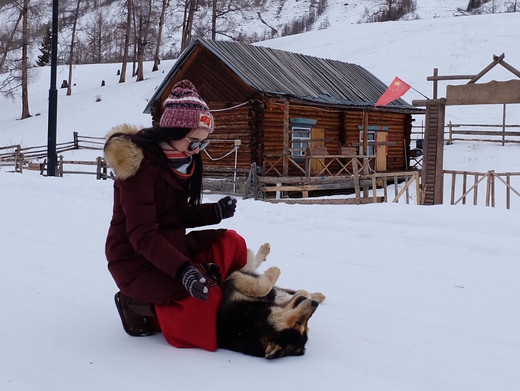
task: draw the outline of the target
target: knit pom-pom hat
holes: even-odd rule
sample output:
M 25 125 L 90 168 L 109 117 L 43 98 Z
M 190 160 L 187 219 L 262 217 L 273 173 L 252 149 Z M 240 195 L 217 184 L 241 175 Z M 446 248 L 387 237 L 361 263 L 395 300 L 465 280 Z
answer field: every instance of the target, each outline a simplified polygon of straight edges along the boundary
M 164 110 L 160 120 L 160 127 L 165 128 L 173 128 L 177 127 L 194 129 L 203 128 L 209 130 L 210 134 L 214 129 L 214 120 L 205 101 L 200 97 L 194 85 L 188 80 L 183 80 L 175 84 L 170 94 L 163 104 Z

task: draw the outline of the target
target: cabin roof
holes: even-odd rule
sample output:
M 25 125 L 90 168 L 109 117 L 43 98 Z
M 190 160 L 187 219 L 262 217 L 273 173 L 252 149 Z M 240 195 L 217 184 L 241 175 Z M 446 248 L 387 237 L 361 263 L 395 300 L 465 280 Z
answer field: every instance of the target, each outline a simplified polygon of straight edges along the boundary
M 327 105 L 357 107 L 374 107 L 375 103 L 388 87 L 374 75 L 363 67 L 351 63 L 299 54 L 281 50 L 229 41 L 217 41 L 202 39 L 197 39 L 190 44 L 178 59 L 161 84 L 145 109 L 145 112 L 150 112 L 151 103 L 162 96 L 171 81 L 198 47 L 208 50 L 240 78 L 240 80 L 258 93 L 291 98 L 312 102 L 322 105 Z M 418 113 L 423 111 L 412 106 L 402 99 L 398 99 L 385 107 L 389 109 Z

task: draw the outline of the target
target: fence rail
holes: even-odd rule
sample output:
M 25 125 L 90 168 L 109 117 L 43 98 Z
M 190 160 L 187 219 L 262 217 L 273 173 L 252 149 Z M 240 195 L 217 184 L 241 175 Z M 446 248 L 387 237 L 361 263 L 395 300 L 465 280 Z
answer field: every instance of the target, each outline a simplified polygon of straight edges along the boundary
M 509 125 L 505 124 L 458 124 L 450 122 L 444 126 L 444 139 L 447 144 L 450 145 L 455 141 L 470 141 L 485 142 L 500 143 L 504 145 L 507 143 L 520 143 L 520 125 L 513 124 Z M 412 135 L 416 136 L 420 139 L 424 139 L 424 126 L 420 125 L 412 126 Z
M 47 157 L 47 146 L 21 147 L 19 144 L 2 147 L 0 147 L 0 165 L 5 166 L 14 166 L 14 172 L 22 172 L 24 169 L 39 170 L 42 175 L 46 165 L 46 159 L 42 162 L 34 162 L 34 160 L 40 160 Z M 93 161 L 78 161 L 66 160 L 60 154 L 57 169 L 57 175 L 61 176 L 66 173 L 69 174 L 95 174 L 100 179 L 105 179 L 111 177 L 108 173 L 108 170 L 105 161 L 100 157 Z M 77 132 L 73 132 L 73 140 L 68 142 L 56 143 L 56 153 L 59 154 L 69 151 L 82 149 L 97 150 L 102 150 L 105 142 L 104 138 L 100 137 L 81 136 Z M 81 170 L 66 169 L 63 165 L 86 166 L 97 166 L 96 172 Z
M 310 177 L 306 176 L 296 177 L 273 177 L 258 175 L 257 166 L 253 164 L 246 184 L 243 199 L 248 198 L 250 194 L 256 199 L 263 199 L 270 202 L 343 204 L 360 204 L 382 202 L 398 202 L 404 200 L 407 204 L 414 199 L 417 204 L 422 204 L 422 197 L 419 183 L 420 179 L 419 172 L 415 171 L 387 173 L 358 174 L 347 176 L 340 176 Z M 352 191 L 353 197 L 338 199 L 322 199 L 309 196 L 311 192 L 342 191 L 345 190 Z M 287 198 L 292 193 L 299 193 L 302 198 Z M 389 191 L 389 184 L 393 184 L 394 192 L 393 198 Z M 398 183 L 404 184 L 400 189 Z
M 450 195 L 450 205 L 465 204 L 468 199 L 472 199 L 473 205 L 477 205 L 482 199 L 482 193 L 479 193 L 479 188 L 485 185 L 484 200 L 485 206 L 495 207 L 498 193 L 502 193 L 505 206 L 509 210 L 511 207 L 512 196 L 516 195 L 520 199 L 520 172 L 504 173 L 497 173 L 492 170 L 485 172 L 476 172 L 444 170 L 444 174 L 451 178 Z M 462 181 L 459 186 L 457 178 Z M 499 190 L 496 185 L 502 186 Z

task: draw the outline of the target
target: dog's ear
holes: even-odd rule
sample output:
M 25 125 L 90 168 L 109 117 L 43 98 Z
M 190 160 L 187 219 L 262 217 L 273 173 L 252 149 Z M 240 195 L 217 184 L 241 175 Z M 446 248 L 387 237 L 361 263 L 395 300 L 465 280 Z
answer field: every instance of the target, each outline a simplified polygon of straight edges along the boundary
M 279 358 L 282 350 L 282 347 L 274 342 L 268 341 L 265 348 L 265 353 L 264 357 L 267 359 Z

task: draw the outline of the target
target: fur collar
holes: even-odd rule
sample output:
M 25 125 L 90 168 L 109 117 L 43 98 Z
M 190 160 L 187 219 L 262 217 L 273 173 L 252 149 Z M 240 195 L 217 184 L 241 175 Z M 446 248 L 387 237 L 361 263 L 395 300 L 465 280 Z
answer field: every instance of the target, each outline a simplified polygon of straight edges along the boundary
M 105 160 L 115 173 L 116 178 L 124 180 L 135 175 L 139 168 L 144 157 L 143 150 L 127 136 L 139 132 L 141 129 L 135 126 L 126 124 L 122 124 L 112 128 L 106 137 L 107 141 L 104 147 L 104 152 Z

